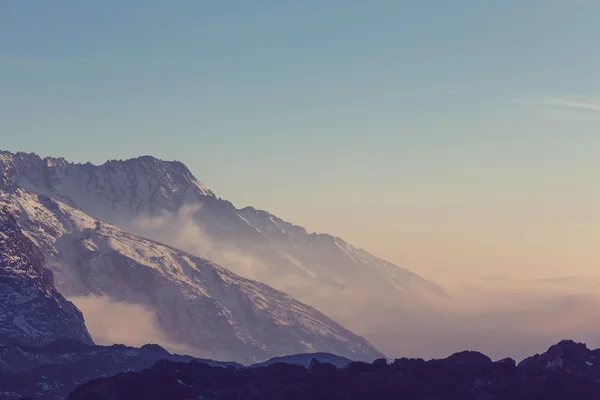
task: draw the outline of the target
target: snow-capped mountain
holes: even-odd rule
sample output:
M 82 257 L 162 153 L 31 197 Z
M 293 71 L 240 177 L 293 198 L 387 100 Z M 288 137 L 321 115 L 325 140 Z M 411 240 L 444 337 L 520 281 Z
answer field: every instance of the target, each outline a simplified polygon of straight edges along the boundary
M 39 345 L 63 337 L 77 339 L 87 343 L 93 343 L 85 325 L 81 312 L 58 292 L 54 286 L 52 272 L 45 267 L 43 255 L 30 239 L 23 234 L 16 221 L 8 210 L 0 206 L 0 345 L 15 342 L 33 345 Z
M 202 197 L 215 197 L 210 191 L 197 181 L 185 166 L 179 162 L 161 163 L 151 157 L 141 157 L 135 160 L 121 161 L 110 161 L 99 167 L 89 164 L 72 164 L 61 158 L 41 158 L 34 154 L 0 152 L 0 169 L 8 179 L 25 189 L 51 196 L 82 210 L 97 218 L 113 223 L 123 218 L 130 220 L 132 216 L 160 214 L 163 210 L 175 211 L 185 204 L 197 201 Z
M 91 217 L 83 212 L 53 198 L 31 192 L 15 186 L 0 192 L 0 206 L 4 206 L 17 217 L 20 227 L 44 253 L 55 276 L 58 289 L 66 296 L 106 296 L 113 301 L 138 305 L 154 313 L 165 342 L 175 344 L 185 351 L 201 357 L 250 363 L 285 354 L 320 351 L 329 352 L 356 359 L 372 359 L 381 355 L 366 340 L 350 332 L 318 311 L 264 284 L 242 278 L 214 263 L 166 245 L 130 234 L 114 226 Z
M 124 230 L 168 244 L 214 261 L 242 276 L 263 282 L 319 309 L 351 329 L 360 333 L 371 333 L 383 325 L 386 332 L 398 328 L 400 319 L 406 314 L 419 315 L 414 311 L 446 296 L 440 288 L 415 274 L 352 246 L 339 238 L 324 234 L 310 234 L 303 228 L 285 221 L 267 212 L 248 207 L 237 210 L 232 203 L 218 197 L 195 178 L 181 162 L 168 162 L 146 156 L 124 161 L 109 161 L 100 166 L 70 163 L 61 158 L 41 158 L 35 154 L 0 152 L 0 167 L 8 178 L 26 189 L 58 199 L 96 218 L 113 224 Z

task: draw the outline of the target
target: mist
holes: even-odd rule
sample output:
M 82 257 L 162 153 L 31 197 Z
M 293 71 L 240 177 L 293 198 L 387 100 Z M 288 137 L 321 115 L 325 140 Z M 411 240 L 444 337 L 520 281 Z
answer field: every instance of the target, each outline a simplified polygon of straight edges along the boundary
M 600 347 L 600 279 L 593 277 L 565 277 L 532 279 L 504 277 L 494 277 L 464 281 L 449 282 L 444 286 L 451 298 L 430 309 L 404 316 L 400 320 L 383 322 L 372 330 L 362 333 L 370 340 L 381 345 L 389 355 L 428 358 L 441 358 L 462 350 L 474 350 L 482 352 L 494 359 L 509 357 L 520 360 L 527 356 L 545 351 L 549 346 L 565 338 L 587 343 L 591 347 Z
M 137 235 L 167 244 L 194 255 L 205 258 L 220 265 L 224 266 L 241 276 L 251 279 L 260 279 L 262 274 L 267 272 L 266 267 L 258 260 L 247 254 L 232 248 L 225 243 L 219 242 L 208 236 L 194 220 L 193 216 L 201 209 L 201 205 L 185 205 L 176 213 L 164 212 L 161 216 L 140 217 L 132 222 L 128 230 Z
M 155 313 L 150 309 L 142 305 L 116 301 L 106 296 L 80 296 L 67 299 L 74 303 L 83 313 L 88 330 L 96 344 L 102 345 L 123 344 L 135 347 L 140 347 L 146 344 L 159 344 L 169 352 L 197 356 L 201 356 L 197 350 L 173 341 L 168 338 L 168 334 L 161 329 Z
M 127 230 L 137 235 L 161 242 L 200 257 L 205 258 L 245 278 L 266 283 L 280 290 L 298 297 L 315 299 L 314 307 L 319 307 L 319 301 L 326 301 L 330 304 L 337 301 L 333 295 L 350 295 L 350 291 L 346 289 L 340 289 L 340 285 L 322 280 L 316 280 L 305 274 L 283 273 L 274 274 L 262 261 L 226 242 L 217 240 L 204 232 L 192 216 L 201 210 L 201 205 L 188 205 L 183 207 L 176 213 L 163 212 L 160 216 L 140 217 L 133 221 Z
M 360 281 L 364 291 L 355 292 L 342 284 L 315 279 L 299 274 L 274 275 L 261 261 L 224 243 L 217 242 L 208 236 L 194 220 L 193 215 L 200 210 L 198 206 L 185 206 L 177 213 L 165 213 L 161 216 L 140 218 L 129 228 L 132 232 L 173 246 L 221 265 L 244 277 L 264 282 L 297 298 L 331 316 L 335 314 L 335 320 L 354 332 L 363 336 L 389 357 L 441 358 L 465 349 L 480 351 L 496 359 L 511 357 L 519 360 L 526 356 L 543 351 L 552 344 L 564 339 L 583 341 L 592 346 L 600 346 L 600 278 L 583 276 L 561 277 L 546 276 L 528 277 L 503 276 L 489 277 L 460 277 L 438 282 L 450 297 L 442 299 L 429 299 L 398 304 L 388 301 L 389 293 L 367 280 Z M 110 309 L 116 324 L 123 326 L 130 321 L 128 315 L 133 314 L 142 321 L 134 324 L 136 328 L 113 331 L 107 328 L 107 324 L 91 325 L 94 338 L 106 343 L 117 340 L 130 344 L 150 342 L 166 343 L 164 332 L 160 332 L 152 315 L 131 305 L 116 305 L 112 303 L 83 300 L 83 308 L 98 307 L 102 310 Z

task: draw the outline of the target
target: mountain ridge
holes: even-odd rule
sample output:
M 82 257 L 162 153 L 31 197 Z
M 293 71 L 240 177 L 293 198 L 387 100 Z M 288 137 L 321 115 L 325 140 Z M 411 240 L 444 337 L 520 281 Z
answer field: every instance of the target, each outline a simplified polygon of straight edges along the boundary
M 212 262 L 167 245 L 139 237 L 96 219 L 53 198 L 14 187 L 12 191 L 5 189 L 0 192 L 0 204 L 10 209 L 17 217 L 22 228 L 45 254 L 56 277 L 59 290 L 69 297 L 85 296 L 89 300 L 108 298 L 117 304 L 137 305 L 147 309 L 155 314 L 162 339 L 194 349 L 203 357 L 255 362 L 262 361 L 272 356 L 307 351 L 325 351 L 363 359 L 376 358 L 381 354 L 368 342 L 318 311 L 262 283 L 243 278 Z
M 200 181 L 195 176 L 183 162 L 176 160 L 166 160 L 150 155 L 143 155 L 135 157 L 122 159 L 114 159 L 108 160 L 102 163 L 82 162 L 72 162 L 63 157 L 46 156 L 42 156 L 34 152 L 13 152 L 5 150 L 0 150 L 0 164 L 6 171 L 10 171 L 11 167 L 6 163 L 9 158 L 26 156 L 29 160 L 37 160 L 45 163 L 53 161 L 64 165 L 81 166 L 91 166 L 95 168 L 100 168 L 108 166 L 123 164 L 130 164 L 139 161 L 149 161 L 152 163 L 165 163 L 171 165 L 177 166 L 185 171 L 185 174 L 189 175 L 193 181 L 197 182 L 200 186 L 204 187 L 211 197 L 218 197 Z M 323 232 L 314 231 L 310 232 L 301 226 L 278 217 L 265 210 L 251 205 L 249 205 L 235 210 L 243 212 L 253 212 L 265 217 L 275 218 L 279 222 L 291 227 L 311 236 L 321 236 L 342 241 L 343 243 L 349 243 L 341 237 Z M 362 248 L 355 248 L 360 251 L 369 252 Z M 6 174 L 7 178 L 12 181 L 10 174 Z
M 217 196 L 207 188 L 180 162 L 163 161 L 151 156 L 144 156 L 123 161 L 108 161 L 100 166 L 70 163 L 63 159 L 46 158 L 24 153 L 16 153 L 0 152 L 0 166 L 6 177 L 28 190 L 54 198 L 80 210 L 97 219 L 117 226 L 125 231 L 160 242 L 213 261 L 243 277 L 268 284 L 323 312 L 351 330 L 364 334 L 380 331 L 401 331 L 404 318 L 412 318 L 411 324 L 417 323 L 412 316 L 424 314 L 420 311 L 448 298 L 443 289 L 414 273 L 352 246 L 340 238 L 323 233 L 309 233 L 302 227 L 250 206 L 238 209 L 230 202 Z M 387 342 L 374 343 L 386 352 Z

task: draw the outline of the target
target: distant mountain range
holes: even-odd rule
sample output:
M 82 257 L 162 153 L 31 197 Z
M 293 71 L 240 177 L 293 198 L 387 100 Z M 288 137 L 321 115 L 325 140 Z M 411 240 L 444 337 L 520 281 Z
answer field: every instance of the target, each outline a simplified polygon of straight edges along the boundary
M 218 197 L 193 176 L 186 166 L 179 162 L 169 162 L 146 156 L 124 161 L 109 161 L 102 165 L 71 163 L 61 158 L 42 158 L 34 154 L 0 152 L 0 167 L 5 177 L 28 193 L 42 195 L 46 204 L 58 211 L 56 215 L 87 214 L 88 226 L 98 220 L 108 236 L 119 230 L 128 234 L 114 234 L 121 239 L 127 237 L 129 244 L 138 241 L 131 233 L 183 250 L 191 254 L 211 260 L 244 277 L 268 284 L 316 308 L 353 330 L 370 333 L 382 327 L 387 331 L 401 329 L 403 315 L 417 315 L 420 308 L 445 297 L 443 290 L 413 273 L 356 248 L 339 238 L 324 234 L 310 234 L 303 228 L 285 221 L 267 212 L 248 207 L 239 210 L 230 202 Z M 127 290 L 121 288 L 117 296 L 115 288 L 97 289 L 103 283 L 97 280 L 93 288 L 82 289 L 81 276 L 67 275 L 52 261 L 48 262 L 58 278 L 60 291 L 68 295 L 110 292 L 121 300 L 128 299 Z M 50 258 L 64 262 L 65 240 L 51 233 L 47 235 L 35 227 L 30 231 Z M 91 249 L 78 232 L 76 240 L 81 251 L 85 251 L 90 261 L 101 250 Z M 40 223 L 41 214 L 32 210 L 21 217 L 24 225 Z M 59 233 L 63 224 L 54 222 L 44 223 L 48 228 L 56 224 Z M 50 198 L 60 201 L 64 206 L 51 206 Z M 97 232 L 86 225 L 86 232 Z M 76 262 L 87 262 L 85 256 Z

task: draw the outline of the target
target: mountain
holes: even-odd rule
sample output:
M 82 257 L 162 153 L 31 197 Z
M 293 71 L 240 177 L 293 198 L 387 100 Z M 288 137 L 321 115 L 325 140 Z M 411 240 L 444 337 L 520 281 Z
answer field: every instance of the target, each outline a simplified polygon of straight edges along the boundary
M 266 367 L 250 369 L 218 368 L 195 362 L 184 364 L 165 361 L 160 361 L 150 368 L 139 372 L 119 374 L 113 377 L 94 380 L 79 387 L 69 396 L 69 400 L 161 400 L 165 399 L 180 400 L 196 398 L 209 399 L 277 399 L 281 400 L 294 399 L 376 399 L 499 400 L 529 400 L 533 399 L 556 400 L 574 399 L 589 400 L 600 398 L 600 371 L 594 367 L 586 367 L 595 374 L 581 374 L 565 365 L 549 364 L 537 370 L 516 366 L 514 359 L 506 359 L 494 362 L 483 354 L 466 351 L 441 360 L 399 359 L 389 364 L 384 360 L 377 360 L 371 364 L 360 362 L 353 362 L 340 369 L 331 364 L 326 364 L 312 361 L 309 368 L 297 365 L 278 363 Z M 572 345 L 563 343 L 556 346 L 568 352 Z
M 377 331 L 401 332 L 405 324 L 416 324 L 416 320 L 404 321 L 410 315 L 419 315 L 420 310 L 445 297 L 445 293 L 437 286 L 411 272 L 354 247 L 339 238 L 324 234 L 309 233 L 303 228 L 285 221 L 267 212 L 250 207 L 238 209 L 230 202 L 218 197 L 204 185 L 181 162 L 169 162 L 146 156 L 123 161 L 109 161 L 102 165 L 70 163 L 61 158 L 41 158 L 35 154 L 0 152 L 0 167 L 7 178 L 28 190 L 55 198 L 96 218 L 113 224 L 124 230 L 170 245 L 211 260 L 242 276 L 263 282 L 316 308 L 353 330 L 366 333 Z
M 517 367 L 521 370 L 531 372 L 538 372 L 550 369 L 565 370 L 574 375 L 581 376 L 596 380 L 600 384 L 600 349 L 591 350 L 583 343 L 577 343 L 571 340 L 564 340 L 552 346 L 544 354 L 536 354 L 521 361 Z
M 176 362 L 187 362 L 194 360 L 213 366 L 229 366 L 242 367 L 238 364 L 199 359 L 170 353 L 157 345 L 147 345 L 137 348 L 122 345 L 102 346 L 92 345 L 71 339 L 62 339 L 37 347 L 18 345 L 0 346 L 0 399 L 18 399 L 25 396 L 41 400 L 64 399 L 78 386 L 93 379 L 111 376 L 121 372 L 142 370 L 150 367 L 160 360 L 168 360 Z
M 279 355 L 310 352 L 328 352 L 360 360 L 370 360 L 382 355 L 364 339 L 354 334 L 316 310 L 264 284 L 242 278 L 207 260 L 166 245 L 130 234 L 114 226 L 91 217 L 83 212 L 53 198 L 27 191 L 15 185 L 0 190 L 0 207 L 4 206 L 15 216 L 22 230 L 46 256 L 49 267 L 54 273 L 58 290 L 68 298 L 84 296 L 91 301 L 108 298 L 117 305 L 137 305 L 130 317 L 135 319 L 140 313 L 150 312 L 155 320 L 151 321 L 162 343 L 203 358 L 233 360 L 248 363 L 259 362 Z M 104 318 L 112 316 L 93 312 L 86 315 L 88 319 L 101 318 L 100 324 L 105 324 Z M 141 331 L 130 335 L 144 335 L 149 332 Z
M 322 363 L 328 363 L 334 365 L 339 368 L 343 367 L 352 362 L 350 359 L 327 353 L 306 353 L 304 354 L 299 354 L 275 357 L 264 362 L 252 365 L 252 367 L 263 367 L 278 363 L 300 365 L 308 368 L 313 360 Z
M 0 345 L 16 342 L 32 345 L 39 345 L 62 337 L 77 339 L 90 344 L 92 340 L 85 326 L 82 314 L 72 303 L 67 300 L 55 289 L 52 272 L 45 267 L 43 255 L 30 239 L 23 234 L 12 214 L 5 208 L 0 205 Z M 0 186 L 6 187 L 6 183 L 0 183 Z

